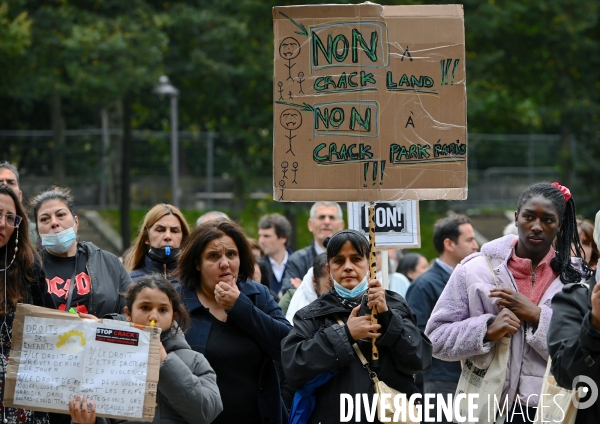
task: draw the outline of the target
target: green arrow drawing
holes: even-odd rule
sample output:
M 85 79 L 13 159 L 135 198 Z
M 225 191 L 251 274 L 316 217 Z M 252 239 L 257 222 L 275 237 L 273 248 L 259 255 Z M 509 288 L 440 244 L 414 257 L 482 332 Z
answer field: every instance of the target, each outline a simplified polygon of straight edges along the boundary
M 280 12 L 281 15 L 288 19 L 301 30 L 299 31 L 295 31 L 296 34 L 305 35 L 303 36 L 308 36 L 308 33 L 304 25 L 303 24 L 299 24 L 296 22 L 291 18 L 282 12 Z
M 274 103 L 282 104 L 298 108 L 303 111 L 314 112 L 314 108 L 310 105 L 305 102 L 301 105 L 283 101 L 279 100 L 278 100 Z

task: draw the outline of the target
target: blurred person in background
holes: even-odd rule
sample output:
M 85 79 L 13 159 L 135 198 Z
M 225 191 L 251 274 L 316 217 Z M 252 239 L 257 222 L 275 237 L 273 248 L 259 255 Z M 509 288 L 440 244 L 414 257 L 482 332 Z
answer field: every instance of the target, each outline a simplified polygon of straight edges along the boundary
M 140 227 L 139 233 L 133 244 L 133 248 L 128 254 L 125 260 L 125 266 L 129 273 L 132 280 L 136 281 L 143 276 L 157 271 L 174 284 L 179 281 L 172 274 L 176 267 L 182 244 L 189 234 L 189 227 L 183 215 L 179 209 L 169 204 L 158 204 L 148 211 Z
M 475 239 L 475 232 L 468 218 L 463 215 L 454 215 L 439 220 L 434 224 L 433 244 L 439 255 L 431 267 L 412 282 L 408 288 L 406 296 L 406 300 L 416 315 L 419 329 L 424 332 L 433 310 L 447 284 L 454 269 L 464 258 L 477 251 L 478 245 Z M 454 396 L 461 372 L 461 366 L 459 362 L 450 362 L 441 360 L 433 357 L 431 368 L 423 373 L 423 393 L 440 394 L 445 397 L 448 393 Z
M 79 222 L 74 212 L 74 199 L 68 189 L 55 186 L 31 198 L 30 205 L 37 227 L 43 249 L 40 253 L 46 278 L 48 292 L 52 295 L 58 310 L 68 310 L 72 308 L 80 314 L 90 314 L 98 318 L 113 313 L 122 313 L 125 305 L 122 293 L 126 292 L 132 281 L 124 266 L 114 254 L 100 249 L 92 243 L 76 240 Z
M 199 217 L 196 221 L 196 226 L 198 226 L 203 223 L 211 220 L 222 219 L 229 219 L 228 215 L 223 212 L 214 210 L 215 211 L 210 211 L 205 213 Z
M 304 277 L 303 281 L 298 289 L 294 292 L 288 307 L 285 312 L 287 318 L 293 325 L 293 320 L 295 313 L 315 300 L 320 296 L 331 289 L 333 284 L 326 269 L 327 260 L 325 252 L 316 256 L 312 266 Z
M 267 266 L 264 258 L 259 258 L 255 257 L 254 273 L 251 279 L 254 281 L 263 285 L 269 289 L 269 292 L 275 301 L 279 303 L 280 299 L 278 294 L 273 291 L 270 286 L 271 282 L 268 276 L 269 270 Z
M 413 280 L 414 280 L 422 274 L 429 268 L 429 264 L 427 260 L 423 255 L 416 253 L 407 253 L 399 260 L 396 272 L 392 273 L 390 277 L 390 290 L 395 291 L 403 297 L 406 297 L 406 293 Z
M 22 192 L 19 185 L 19 173 L 17 168 L 13 165 L 6 161 L 2 161 L 4 162 L 0 162 L 0 184 L 5 184 L 14 191 L 18 198 L 21 203 L 22 201 Z
M 262 248 L 256 239 L 249 237 L 247 239 L 251 249 L 254 258 L 257 259 L 262 259 L 264 256 L 264 252 Z
M 259 221 L 258 225 L 259 243 L 264 252 L 265 265 L 268 267 L 268 277 L 270 281 L 270 287 L 272 291 L 279 294 L 281 290 L 283 279 L 283 275 L 285 271 L 288 259 L 292 252 L 288 247 L 288 243 L 291 236 L 292 228 L 288 220 L 282 214 L 274 213 L 262 217 Z
M 584 258 L 588 263 L 591 269 L 595 272 L 600 255 L 600 252 L 593 236 L 595 230 L 594 226 L 590 221 L 582 219 L 577 219 L 577 228 L 584 254 Z
M 289 257 L 283 277 L 282 288 L 283 295 L 288 290 L 292 288 L 298 288 L 317 255 L 326 252 L 322 241 L 344 228 L 343 212 L 339 204 L 335 202 L 330 202 L 320 201 L 313 204 L 310 210 L 310 217 L 307 223 L 309 231 L 313 234 L 313 241 L 310 245 L 295 252 Z

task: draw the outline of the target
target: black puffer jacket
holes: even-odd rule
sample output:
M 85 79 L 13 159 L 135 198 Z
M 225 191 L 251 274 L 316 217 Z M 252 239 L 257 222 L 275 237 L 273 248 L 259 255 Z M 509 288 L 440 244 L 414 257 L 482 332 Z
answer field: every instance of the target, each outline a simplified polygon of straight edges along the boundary
M 316 406 L 309 423 L 327 423 L 340 422 L 340 394 L 345 393 L 353 396 L 357 393 L 373 394 L 373 384 L 354 351 L 345 327 L 337 323 L 334 314 L 338 314 L 342 321 L 346 322 L 352 310 L 342 304 L 331 290 L 295 314 L 293 331 L 282 341 L 282 362 L 288 383 L 295 387 L 300 388 L 320 373 L 337 371 L 334 377 L 316 390 Z M 426 336 L 417 328 L 415 315 L 401 296 L 391 291 L 386 291 L 386 301 L 389 311 L 378 315 L 382 335 L 376 342 L 380 357 L 380 367 L 376 371 L 380 380 L 409 396 L 417 391 L 413 375 L 426 369 L 431 365 L 432 345 Z M 371 356 L 371 341 L 357 341 L 361 351 L 368 360 Z M 361 413 L 361 417 L 366 424 L 365 414 Z
M 553 313 L 548 334 L 548 350 L 552 360 L 551 371 L 559 385 L 568 389 L 572 388 L 573 379 L 577 376 L 585 376 L 593 379 L 597 386 L 600 386 L 600 331 L 593 326 L 590 321 L 591 307 L 591 294 L 596 283 L 594 276 L 584 284 L 566 284 L 561 292 L 556 294 L 552 300 L 552 307 Z M 600 422 L 600 401 L 596 400 L 590 408 L 578 410 L 576 423 L 579 424 Z M 585 402 L 589 395 L 579 401 Z M 598 395 L 597 388 L 594 393 Z

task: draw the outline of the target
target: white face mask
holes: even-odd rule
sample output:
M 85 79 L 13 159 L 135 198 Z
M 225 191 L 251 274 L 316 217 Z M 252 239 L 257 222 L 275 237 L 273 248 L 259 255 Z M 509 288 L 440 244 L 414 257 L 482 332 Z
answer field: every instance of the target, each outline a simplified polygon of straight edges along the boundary
M 364 278 L 352 289 L 348 289 L 344 287 L 335 280 L 331 274 L 330 275 L 332 279 L 334 284 L 334 288 L 336 291 L 342 298 L 351 300 L 359 298 L 368 288 L 369 275 L 368 271 Z
M 40 235 L 42 242 L 42 246 L 46 248 L 51 252 L 59 254 L 62 254 L 68 251 L 75 241 L 76 239 L 76 235 L 74 231 L 74 226 L 57 233 L 41 234 Z

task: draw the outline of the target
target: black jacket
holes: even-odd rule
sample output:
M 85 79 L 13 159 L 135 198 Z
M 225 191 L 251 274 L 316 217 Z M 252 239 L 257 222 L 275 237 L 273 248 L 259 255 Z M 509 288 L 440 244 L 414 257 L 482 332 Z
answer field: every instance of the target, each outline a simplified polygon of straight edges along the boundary
M 281 280 L 277 280 L 273 271 L 269 256 L 265 254 L 264 258 L 264 262 L 268 272 L 268 277 L 270 284 L 270 288 L 274 293 L 278 294 L 281 289 L 282 291 L 282 285 L 284 280 L 285 270 L 287 267 L 287 262 L 284 270 L 284 274 L 282 274 Z M 286 250 L 288 254 L 288 262 L 291 257 L 293 253 L 291 249 L 287 248 Z
M 129 275 L 132 281 L 135 282 L 144 276 L 154 272 L 162 275 L 166 278 L 173 284 L 178 284 L 180 280 L 176 277 L 171 275 L 174 270 L 175 270 L 177 265 L 177 261 L 174 261 L 168 264 L 162 264 L 153 260 L 146 254 L 144 257 L 144 267 L 129 271 Z
M 587 281 L 589 288 L 584 284 L 569 284 L 565 285 L 562 292 L 556 294 L 552 300 L 552 307 L 553 313 L 548 334 L 548 348 L 552 361 L 551 371 L 559 385 L 568 389 L 572 388 L 573 379 L 577 376 L 585 376 L 591 378 L 600 386 L 600 330 L 593 327 L 590 320 L 591 308 L 591 294 L 596 283 L 593 277 Z M 578 410 L 576 424 L 600 422 L 600 401 L 596 401 L 590 408 Z M 579 401 L 585 402 L 588 396 Z
M 289 385 L 300 388 L 320 373 L 338 371 L 333 378 L 316 390 L 316 406 L 309 423 L 328 423 L 339 422 L 340 414 L 340 393 L 346 393 L 352 395 L 359 393 L 373 394 L 373 384 L 354 351 L 345 327 L 337 323 L 334 314 L 338 314 L 345 323 L 352 310 L 340 303 L 331 290 L 295 314 L 293 331 L 282 341 L 282 362 Z M 415 316 L 402 297 L 392 291 L 386 291 L 386 300 L 389 312 L 379 314 L 382 335 L 376 342 L 380 357 L 380 367 L 376 371 L 380 380 L 409 396 L 417 391 L 413 375 L 431 366 L 432 345 L 426 336 L 417 328 Z M 371 358 L 371 340 L 357 341 L 365 358 Z M 362 422 L 367 422 L 363 409 L 361 414 Z
M 418 328 L 422 331 L 425 331 L 425 327 L 438 300 L 451 275 L 435 261 L 432 267 L 412 282 L 409 287 L 406 296 L 406 300 L 416 315 Z M 451 362 L 433 358 L 431 368 L 423 373 L 423 381 L 435 381 L 458 382 L 460 377 L 461 369 L 460 362 Z
M 233 322 L 246 332 L 254 337 L 264 353 L 264 361 L 257 384 L 259 388 L 259 409 L 263 423 L 283 424 L 287 422 L 287 412 L 281 400 L 279 379 L 273 361 L 279 361 L 281 353 L 281 341 L 289 331 L 291 326 L 269 293 L 266 287 L 252 281 L 237 282 L 240 292 L 240 296 L 231 309 L 227 311 L 228 317 L 228 322 Z M 184 336 L 192 349 L 203 354 L 206 352 L 207 343 L 212 325 L 210 310 L 201 304 L 195 290 L 179 286 L 178 289 L 191 318 L 191 327 Z M 241 356 L 239 362 L 231 366 L 242 367 L 247 366 Z M 217 384 L 221 385 L 226 383 L 217 377 Z

